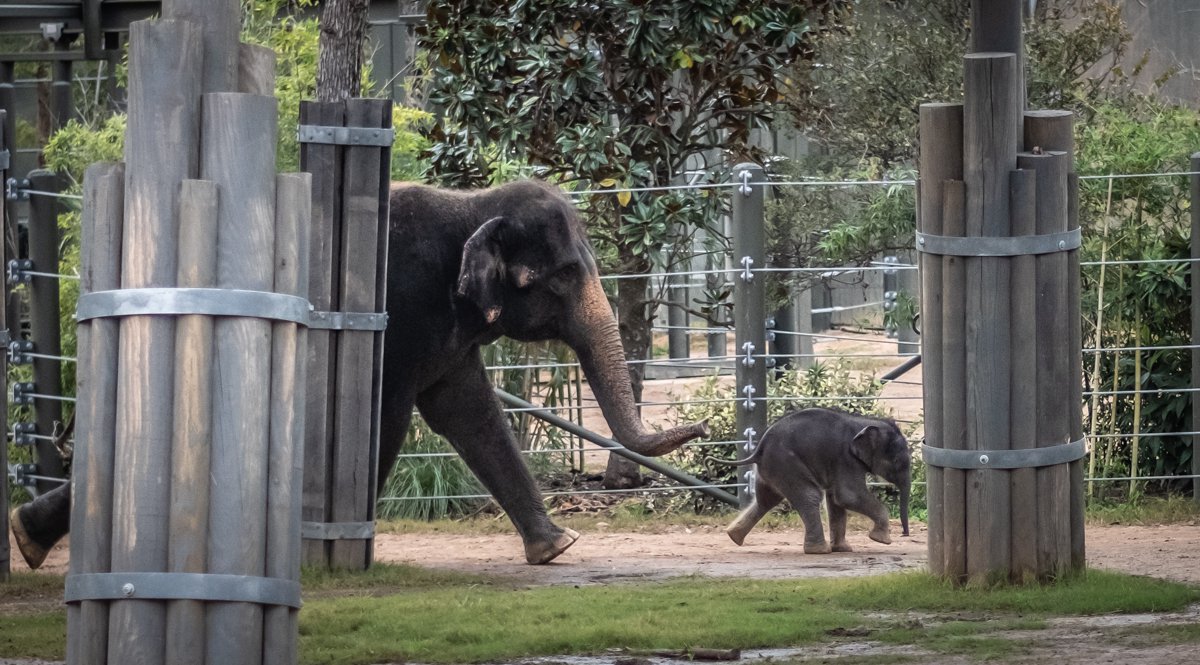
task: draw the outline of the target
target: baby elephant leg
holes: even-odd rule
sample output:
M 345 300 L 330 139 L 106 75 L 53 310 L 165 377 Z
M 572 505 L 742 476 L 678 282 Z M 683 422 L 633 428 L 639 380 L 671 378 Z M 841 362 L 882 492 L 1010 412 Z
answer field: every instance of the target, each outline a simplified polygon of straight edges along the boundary
M 754 500 L 726 529 L 727 534 L 737 545 L 742 545 L 746 536 L 757 523 L 772 509 L 781 502 L 782 496 L 758 477 L 755 483 L 755 495 Z
M 864 515 L 873 521 L 873 527 L 868 535 L 872 540 L 885 544 L 891 544 L 889 529 L 889 515 L 886 507 L 866 488 L 864 483 L 864 491 L 849 493 L 839 497 L 839 501 L 844 507 Z
M 845 507 L 838 503 L 831 494 L 827 494 L 827 508 L 829 516 L 831 548 L 833 552 L 852 552 L 853 550 L 846 540 L 847 511 Z
M 824 535 L 824 529 L 821 517 L 820 506 L 823 493 L 819 487 L 808 485 L 793 485 L 787 489 L 786 495 L 792 506 L 800 515 L 805 527 L 804 553 L 809 554 L 829 554 L 832 550 Z

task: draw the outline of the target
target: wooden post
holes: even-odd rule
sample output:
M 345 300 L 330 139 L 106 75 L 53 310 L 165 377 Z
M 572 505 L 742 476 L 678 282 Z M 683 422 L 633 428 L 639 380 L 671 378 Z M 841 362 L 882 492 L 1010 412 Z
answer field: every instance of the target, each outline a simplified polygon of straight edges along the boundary
M 96 319 L 82 322 L 77 327 L 76 446 L 71 479 L 72 484 L 70 570 L 71 575 L 111 572 L 113 483 L 116 421 L 117 368 L 119 322 L 113 319 Z M 85 171 L 81 225 L 80 294 L 118 289 L 120 285 L 124 200 L 124 166 L 120 164 L 94 164 Z M 67 662 L 74 664 L 104 663 L 108 648 L 109 602 L 92 600 L 68 605 Z
M 29 284 L 30 318 L 30 338 L 38 355 L 61 356 L 59 304 L 59 278 L 34 275 Z M 29 204 L 28 242 L 30 258 L 36 272 L 55 274 L 60 272 L 58 252 L 59 248 L 58 215 L 62 209 L 57 197 L 31 194 Z M 62 395 L 61 364 L 56 358 L 33 358 L 33 380 L 38 394 Z M 35 458 L 39 475 L 54 478 L 63 478 L 65 473 L 61 455 L 52 439 L 41 438 L 35 442 Z M 35 417 L 38 434 L 52 437 L 62 422 L 62 404 L 57 400 L 38 398 L 35 402 Z M 50 171 L 38 170 L 29 174 L 30 187 L 37 191 L 58 192 L 61 187 L 60 177 Z M 59 482 L 38 480 L 36 486 L 38 493 L 44 493 L 59 487 Z
M 1016 167 L 1016 155 L 1021 139 L 1021 101 L 1018 59 L 1011 53 L 974 53 L 964 58 L 965 97 L 964 110 L 964 178 L 967 198 L 966 219 L 968 236 L 1011 236 L 1009 173 Z M 987 380 L 971 380 L 967 387 L 967 449 L 989 451 L 1010 449 L 1010 333 L 1008 316 L 1011 268 L 1008 258 L 979 257 L 967 259 L 967 363 L 970 376 Z M 997 469 L 975 469 L 968 471 L 967 517 L 968 575 L 978 582 L 1010 568 L 1010 502 L 1009 473 Z
M 1019 255 L 1012 258 L 1011 343 L 1012 373 L 1011 378 L 1013 387 L 1010 420 L 1013 450 L 1037 447 L 1039 420 L 1032 415 L 1039 413 L 1037 373 L 1041 352 L 1051 346 L 1038 336 L 1037 322 L 1038 292 L 1035 256 Z M 1033 468 L 1020 468 L 1011 470 L 1012 494 L 1012 533 L 1010 539 L 1012 550 L 1012 578 L 1020 580 L 1035 579 L 1038 570 L 1037 539 L 1027 536 L 1039 523 L 1039 505 L 1037 491 L 1037 471 Z M 1027 154 L 1023 153 L 1017 157 L 1020 169 L 1011 173 L 1012 232 L 1014 236 L 1027 236 L 1036 234 L 1038 191 L 1037 174 L 1023 161 Z
M 969 53 L 997 52 L 1014 54 L 1017 58 L 1015 75 L 1017 79 L 1016 87 L 1020 100 L 1020 108 L 1024 109 L 1026 90 L 1024 71 L 1023 22 L 1022 6 L 1025 0 L 971 0 Z
M 263 577 L 265 571 L 267 480 L 272 323 L 264 319 L 244 317 L 219 317 L 214 324 L 215 364 L 211 486 L 209 516 L 208 567 L 210 573 Z M 277 107 L 275 98 L 243 93 L 207 93 L 203 99 L 204 122 L 201 176 L 216 183 L 220 193 L 217 257 L 218 288 L 271 291 L 274 283 L 274 248 L 275 158 Z M 263 608 L 260 604 L 210 602 L 207 606 L 207 656 L 209 664 L 261 663 Z
M 968 377 L 966 343 L 966 260 L 959 256 L 946 256 L 943 260 L 942 287 L 943 294 L 942 335 L 942 376 L 943 442 L 948 450 L 967 450 L 967 401 Z M 943 534 L 944 577 L 961 582 L 967 576 L 967 531 L 966 470 L 946 467 L 943 472 L 944 497 L 943 502 L 944 526 L 941 530 Z M 942 222 L 944 236 L 961 237 L 966 235 L 965 209 L 966 203 L 965 184 L 960 180 L 945 180 L 942 185 Z M 931 526 L 931 532 L 939 530 Z
M 923 233 L 938 235 L 946 233 L 943 222 L 944 182 L 962 180 L 962 104 L 924 104 L 919 108 L 920 168 L 920 182 L 918 188 L 918 227 Z M 925 442 L 930 446 L 961 448 L 961 442 L 954 444 L 948 443 L 944 419 L 943 380 L 943 311 L 946 293 L 943 287 L 943 267 L 946 257 L 921 253 L 919 261 L 921 276 L 922 348 Z M 935 575 L 942 575 L 946 569 L 944 517 L 945 493 L 943 468 L 926 466 L 927 482 L 927 503 L 929 512 L 928 557 L 931 570 Z
M 331 330 L 315 329 L 309 331 L 306 363 L 309 386 L 306 398 L 302 521 L 319 525 L 331 521 L 329 511 L 329 463 L 333 442 L 332 422 L 334 393 L 328 378 L 336 366 L 336 338 Z M 335 231 L 341 207 L 342 173 L 341 152 L 335 144 L 302 144 L 300 168 L 312 174 L 312 220 L 310 230 L 308 298 L 316 311 L 333 311 L 338 307 L 334 297 L 333 276 L 338 273 L 340 264 L 340 237 Z M 300 125 L 341 126 L 345 125 L 345 108 L 343 104 L 302 102 L 300 108 Z M 308 565 L 328 567 L 329 540 L 305 537 L 303 543 L 303 562 Z
M 751 271 L 765 266 L 763 215 L 766 185 L 763 168 L 755 164 L 743 163 L 734 167 L 732 174 L 744 184 L 733 189 L 732 215 L 734 234 L 734 259 L 741 269 L 735 278 L 734 303 L 737 391 L 736 437 L 744 438 L 742 457 L 749 457 L 768 426 L 766 394 L 765 274 L 754 275 Z M 739 481 L 748 485 L 739 492 L 739 503 L 744 507 L 752 502 L 754 493 L 752 468 L 739 467 Z
M 299 537 L 301 517 L 299 500 L 302 492 L 304 390 L 297 388 L 305 385 L 306 329 L 290 322 L 275 322 L 272 337 L 272 359 L 270 432 L 267 506 L 266 577 L 299 580 L 301 556 Z M 276 185 L 275 292 L 304 297 L 308 283 L 308 229 L 311 218 L 311 175 L 304 173 L 278 175 Z M 263 662 L 267 664 L 292 665 L 298 662 L 298 609 L 286 606 L 270 606 L 264 611 Z
M 165 19 L 130 25 L 128 119 L 125 148 L 125 224 L 122 253 L 122 288 L 174 287 L 177 270 L 177 216 L 179 183 L 196 175 L 197 165 L 201 48 L 200 32 L 192 23 Z M 167 562 L 170 450 L 174 429 L 171 415 L 174 345 L 174 320 L 159 316 L 134 316 L 121 318 L 114 473 L 112 571 L 117 572 L 166 572 Z M 109 662 L 163 664 L 165 656 L 165 615 L 163 601 L 136 599 L 112 604 L 109 628 Z
M 168 558 L 169 571 L 180 573 L 207 573 L 207 539 L 209 523 L 211 460 L 210 447 L 213 435 L 213 316 L 194 314 L 177 317 L 176 324 L 173 411 L 176 425 L 171 454 L 170 540 Z M 180 210 L 178 286 L 188 288 L 213 288 L 217 286 L 217 226 L 219 202 L 217 184 L 204 180 L 183 180 L 180 192 Z M 167 663 L 186 665 L 202 665 L 204 661 L 205 629 L 205 604 L 200 600 L 186 599 L 169 602 L 167 610 Z

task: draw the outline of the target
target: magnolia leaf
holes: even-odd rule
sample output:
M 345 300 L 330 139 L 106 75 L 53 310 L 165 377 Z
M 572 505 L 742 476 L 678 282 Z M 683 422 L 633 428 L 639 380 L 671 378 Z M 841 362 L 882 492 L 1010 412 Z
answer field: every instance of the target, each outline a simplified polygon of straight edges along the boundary
M 601 180 L 598 184 L 602 187 L 608 188 L 612 187 L 616 185 L 616 180 L 612 178 L 608 178 Z
M 627 206 L 630 202 L 632 196 L 632 192 L 626 190 L 618 193 L 617 195 L 618 201 L 621 207 Z

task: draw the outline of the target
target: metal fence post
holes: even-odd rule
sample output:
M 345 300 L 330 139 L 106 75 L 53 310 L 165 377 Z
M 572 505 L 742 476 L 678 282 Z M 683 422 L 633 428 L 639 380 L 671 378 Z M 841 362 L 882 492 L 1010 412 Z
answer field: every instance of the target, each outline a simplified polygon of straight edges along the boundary
M 61 355 L 61 336 L 59 314 L 59 279 L 56 275 L 60 272 L 58 252 L 59 242 L 58 217 L 61 207 L 56 196 L 32 195 L 29 202 L 29 221 L 28 234 L 29 256 L 38 275 L 33 276 L 28 285 L 30 308 L 30 336 L 38 356 L 32 360 L 35 393 L 53 396 L 62 396 L 61 364 L 57 357 Z M 64 470 L 61 455 L 52 439 L 38 438 L 35 443 L 37 474 L 44 477 L 63 478 Z M 40 435 L 53 437 L 62 418 L 62 405 L 58 400 L 38 398 L 35 402 L 37 430 Z M 38 170 L 29 174 L 30 188 L 36 191 L 57 193 L 61 188 L 61 179 L 51 172 Z M 37 480 L 37 493 L 45 493 L 57 487 L 58 483 L 46 480 Z
M 767 427 L 767 404 L 766 399 L 767 362 L 764 276 L 753 271 L 764 267 L 764 213 L 765 173 L 759 165 L 743 163 L 735 167 L 733 173 L 740 183 L 734 190 L 732 207 L 734 258 L 740 269 L 735 279 L 734 304 L 737 397 L 739 401 L 736 418 L 738 435 L 745 438 L 742 457 L 749 456 Z M 753 501 L 754 470 L 741 466 L 739 482 L 746 483 L 746 487 L 739 491 L 739 504 L 746 507 Z
M 1197 261 L 1200 257 L 1200 174 L 1200 151 L 1191 156 L 1190 165 L 1192 173 L 1190 177 L 1191 217 L 1191 243 L 1190 254 L 1192 261 L 1190 266 L 1191 282 L 1191 343 L 1193 347 L 1191 351 L 1191 385 L 1193 389 L 1200 387 L 1200 351 L 1197 347 L 1200 342 L 1200 290 L 1197 277 Z M 1200 504 L 1200 476 L 1200 456 L 1200 434 L 1192 434 L 1192 460 L 1191 469 L 1194 500 Z M 1200 432 L 1200 401 L 1197 397 L 1196 393 L 1192 393 L 1192 432 Z
M 7 441 L 0 441 L 0 582 L 7 582 L 10 574 L 10 548 L 8 534 L 9 529 L 8 516 L 9 507 L 7 473 Z M 0 184 L 7 181 L 11 161 L 11 151 L 9 147 L 9 136 L 7 132 L 7 110 L 0 106 Z M 4 305 L 8 298 L 8 285 L 0 279 L 0 342 L 7 343 L 8 334 L 6 316 L 7 311 Z M 5 201 L 0 200 L 0 259 L 3 258 L 4 239 L 7 229 L 7 206 Z M 0 353 L 0 394 L 7 394 L 7 369 L 6 354 Z M 0 432 L 7 432 L 7 409 L 0 409 Z M 0 97 L 0 105 L 5 101 Z

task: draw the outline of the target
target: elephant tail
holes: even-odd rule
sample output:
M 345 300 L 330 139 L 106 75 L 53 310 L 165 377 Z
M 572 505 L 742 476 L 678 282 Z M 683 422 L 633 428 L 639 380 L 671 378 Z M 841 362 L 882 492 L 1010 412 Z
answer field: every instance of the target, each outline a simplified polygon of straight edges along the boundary
M 748 457 L 738 460 L 727 460 L 708 455 L 704 456 L 706 460 L 719 465 L 726 466 L 739 466 L 757 463 L 761 458 L 765 445 L 765 441 L 761 441 L 755 449 L 753 453 Z

